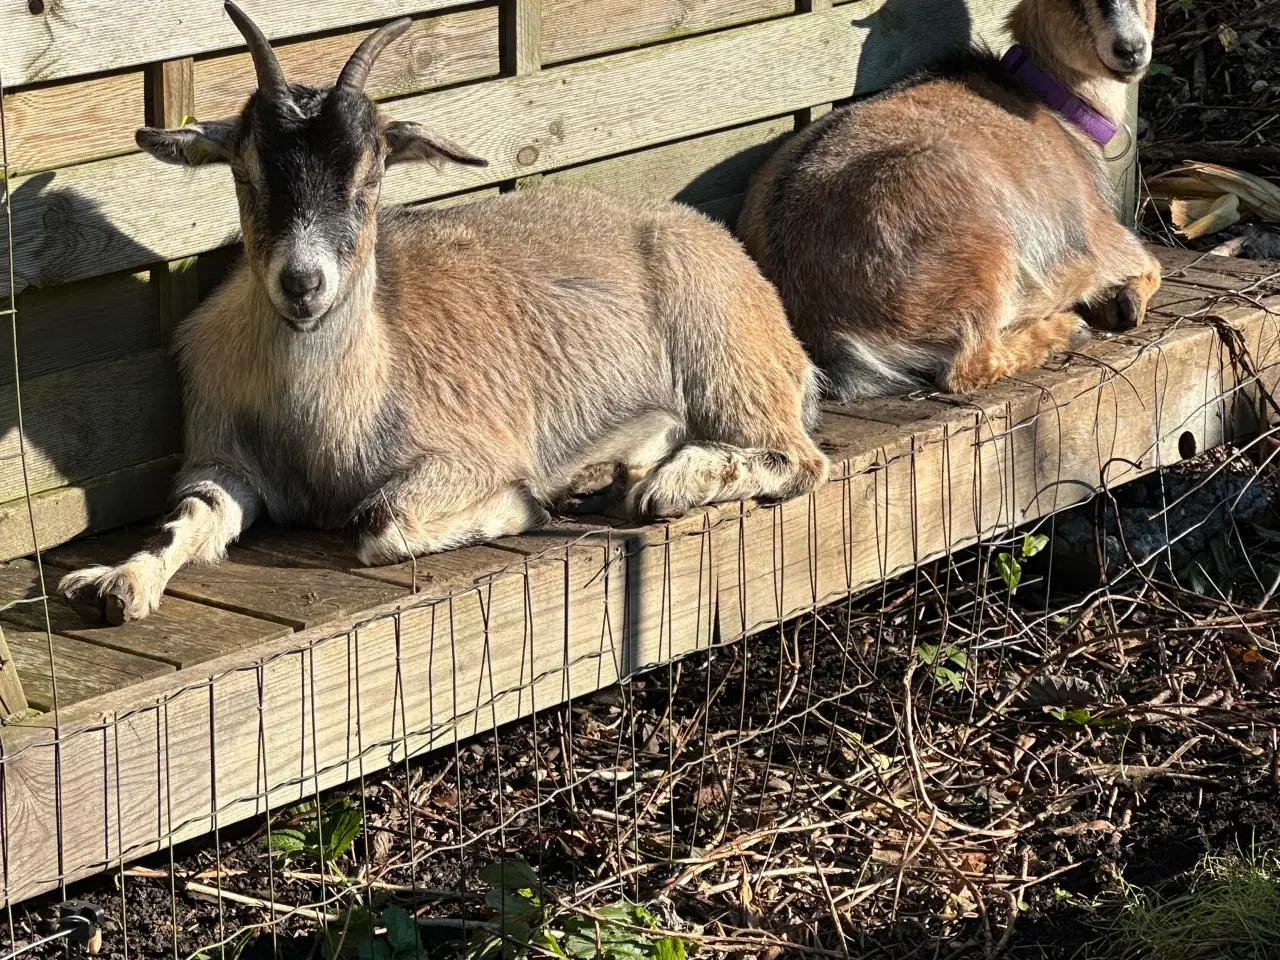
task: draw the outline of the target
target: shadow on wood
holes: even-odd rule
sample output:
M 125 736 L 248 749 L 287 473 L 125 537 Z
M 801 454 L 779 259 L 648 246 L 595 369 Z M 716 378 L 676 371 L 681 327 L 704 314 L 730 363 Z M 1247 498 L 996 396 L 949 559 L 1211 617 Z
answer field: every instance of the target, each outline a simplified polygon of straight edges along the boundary
M 887 85 L 950 54 L 960 51 L 975 40 L 974 25 L 969 8 L 963 0 L 953 0 L 948 6 L 927 0 L 888 0 L 875 11 L 866 17 L 859 17 L 854 9 L 850 8 L 854 28 L 866 31 L 857 67 L 854 88 L 851 93 L 854 98 L 874 93 Z
M 122 516 L 151 516 L 163 509 L 172 465 L 163 462 L 180 448 L 180 402 L 176 369 L 166 349 L 146 272 L 119 274 L 94 299 L 77 290 L 67 299 L 45 289 L 63 281 L 56 267 L 73 257 L 125 250 L 132 262 L 159 259 L 112 224 L 94 200 L 75 190 L 57 187 L 58 173 L 47 173 L 24 180 L 9 198 L 14 220 L 38 220 L 39 228 L 14 233 L 27 238 L 12 251 L 16 263 L 43 264 L 37 275 L 16 274 L 17 379 L 12 358 L 0 365 L 7 367 L 0 399 L 0 459 L 7 465 L 0 477 L 0 555 L 9 559 L 97 528 Z M 33 497 L 35 540 L 27 514 L 27 496 Z M 8 291 L 7 271 L 0 293 Z M 1 261 L 10 251 L 0 248 Z

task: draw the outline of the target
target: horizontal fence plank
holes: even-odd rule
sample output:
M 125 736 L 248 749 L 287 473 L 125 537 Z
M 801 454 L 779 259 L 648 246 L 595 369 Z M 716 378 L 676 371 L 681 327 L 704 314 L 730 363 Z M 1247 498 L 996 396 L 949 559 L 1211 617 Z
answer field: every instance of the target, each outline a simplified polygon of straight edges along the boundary
M 28 699 L 28 695 L 18 677 L 18 665 L 3 630 L 0 630 L 0 721 L 6 721 L 26 714 L 29 708 L 34 704 L 34 709 L 40 710 L 44 709 L 36 701 Z
M 499 72 L 498 10 L 496 6 L 416 19 L 410 30 L 380 55 L 366 83 L 366 93 L 377 99 L 404 95 L 447 84 L 493 76 Z M 200 59 L 195 62 L 196 117 L 210 119 L 237 113 L 256 86 L 254 70 L 248 52 Z M 349 56 L 368 31 L 363 29 L 336 35 L 278 45 L 275 51 L 289 82 L 322 85 L 332 84 Z
M 750 177 L 781 139 L 794 129 L 794 120 L 788 116 L 645 150 L 517 181 L 519 189 L 547 183 L 592 186 L 625 196 L 670 198 L 692 205 L 698 205 L 744 191 Z
M 85 534 L 96 533 L 156 516 L 168 502 L 172 482 L 180 459 L 175 455 L 135 464 L 76 483 L 33 495 L 29 502 L 24 496 L 0 505 L 0 559 L 5 561 L 30 555 L 38 548 L 45 549 Z
M 16 401 L 12 388 L 0 392 L 0 503 L 36 493 L 176 453 L 180 448 L 180 400 L 176 367 L 164 348 L 155 348 L 114 360 L 32 379 L 23 385 L 22 406 L 25 444 L 20 445 Z
M 243 39 L 225 14 L 221 3 L 204 0 L 136 0 L 125 7 L 112 0 L 65 0 L 36 4 L 11 0 L 0 9 L 0 74 L 9 88 L 131 66 L 244 47 Z M 257 0 L 243 5 L 270 41 L 339 29 L 368 20 L 368 6 L 343 0 Z M 376 13 L 386 19 L 461 5 L 455 0 L 379 0 Z
M 24 174 L 136 151 L 134 135 L 137 128 L 145 123 L 144 73 L 136 71 L 82 81 L 47 85 L 5 94 L 4 103 L 8 164 L 13 174 Z
M 790 13 L 796 8 L 793 0 L 543 0 L 541 39 L 542 63 L 546 65 L 745 23 Z
M 875 0 L 871 3 L 859 1 L 834 10 L 847 22 L 852 21 L 861 53 L 852 92 L 860 95 L 870 93 L 885 86 L 884 76 L 901 77 L 933 62 L 939 57 L 971 42 L 984 43 L 1001 53 L 1010 41 L 1004 22 L 1016 4 L 1010 0 L 941 0 Z
M 487 169 L 411 165 L 391 170 L 383 196 L 389 202 L 419 201 L 780 114 L 847 93 L 858 57 L 847 18 L 842 12 L 800 15 L 515 77 L 401 99 L 388 105 L 391 116 L 424 122 L 491 161 Z M 232 182 L 226 170 L 213 167 L 190 171 L 161 165 L 138 154 L 63 170 L 49 183 L 20 178 L 14 190 L 15 261 L 19 290 L 28 285 L 43 286 L 191 255 L 223 245 L 238 226 Z M 785 72 L 774 69 L 777 62 L 791 64 Z
M 1201 449 L 1238 435 L 1233 407 L 1255 403 L 1258 388 L 1273 389 L 1280 371 L 1280 299 L 1270 298 L 1271 315 L 1250 307 L 1218 306 L 1214 312 L 1238 329 L 1250 348 L 1261 384 L 1233 367 L 1217 330 L 1164 315 L 1139 331 L 1087 348 L 1097 362 L 1036 371 L 953 404 L 903 399 L 849 407 L 821 433 L 837 466 L 832 481 L 813 495 L 773 507 L 729 503 L 668 524 L 616 530 L 573 544 L 555 542 L 513 571 L 496 560 L 491 581 L 475 570 L 474 586 L 448 598 L 431 595 L 365 613 L 361 625 L 342 631 L 311 630 L 64 710 L 57 749 L 50 729 L 37 725 L 0 729 L 4 773 L 4 894 L 14 901 L 112 865 L 288 802 L 612 683 L 619 678 L 707 645 L 716 627 L 726 643 L 965 546 L 1082 500 L 1099 487 L 1129 480 L 1177 459 L 1180 436 L 1189 431 Z M 511 547 L 536 549 L 536 538 L 521 537 Z M 91 830 L 60 830 L 68 822 L 93 825 Z
M 19 369 L 23 381 L 88 363 L 99 363 L 161 344 L 157 298 L 147 273 L 121 273 L 46 289 L 29 288 L 16 298 Z M 12 384 L 14 377 L 11 350 L 2 350 L 6 356 L 0 362 L 0 385 Z

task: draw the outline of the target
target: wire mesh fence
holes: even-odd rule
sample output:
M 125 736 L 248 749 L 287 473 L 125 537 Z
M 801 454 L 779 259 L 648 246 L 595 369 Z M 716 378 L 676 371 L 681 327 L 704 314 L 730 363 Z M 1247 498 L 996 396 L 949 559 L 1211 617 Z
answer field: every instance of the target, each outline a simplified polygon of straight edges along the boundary
M 968 426 L 851 470 L 811 501 L 711 516 L 673 534 L 596 533 L 518 561 L 462 589 L 433 590 L 330 631 L 273 640 L 238 662 L 139 683 L 129 702 L 67 723 L 58 696 L 59 657 L 40 552 L 30 602 L 44 622 L 52 709 L 0 739 L 0 844 L 6 904 L 0 957 L 88 952 L 123 958 L 518 956 L 993 956 L 1108 935 L 1107 897 L 1124 900 L 1113 867 L 1181 838 L 1179 821 L 1244 819 L 1254 841 L 1279 842 L 1275 611 L 1280 537 L 1271 527 L 1271 433 L 1199 460 L 1191 424 L 1214 419 L 1221 438 L 1239 406 L 1278 412 L 1259 373 L 1271 359 L 1217 318 L 1224 301 L 1268 311 L 1274 275 L 1219 289 L 1140 350 L 1159 354 L 1191 322 L 1217 330 L 1200 394 L 1178 397 L 1102 360 L 1089 390 L 1015 422 L 975 410 Z M 1177 410 L 1119 454 L 1117 422 L 1149 399 Z M 1113 491 L 1111 481 L 1152 467 L 1190 435 L 1189 465 Z M 1068 432 L 1096 448 L 1087 470 L 1063 468 Z M 15 300 L 0 311 L 12 326 L 20 463 L 23 437 Z M 1096 496 L 1071 514 L 1054 515 L 1073 484 Z M 1069 403 L 1096 406 L 1093 419 L 1065 418 Z M 1035 466 L 1029 479 L 1014 468 L 1017 449 Z M 1214 843 L 1244 838 L 1241 829 L 1220 827 Z
M 1164 792 L 1180 802 L 1227 769 L 1242 782 L 1216 802 L 1265 805 L 1274 794 L 1280 709 L 1274 685 L 1276 615 L 1264 602 L 1276 572 L 1264 523 L 1269 488 L 1245 454 L 1237 451 L 1096 500 L 1082 511 L 937 559 L 862 596 L 727 642 L 718 641 L 613 686 L 530 712 L 529 718 L 470 736 L 465 721 L 430 733 L 436 749 L 411 757 L 409 733 L 378 741 L 378 729 L 396 728 L 402 695 L 380 704 L 354 741 L 348 787 L 326 792 L 311 776 L 299 802 L 246 821 L 61 892 L 104 909 L 102 953 L 112 956 L 349 956 L 472 955 L 667 956 L 695 950 L 744 955 L 899 956 L 928 945 L 991 955 L 1009 946 L 1046 891 L 1056 896 L 1126 843 L 1134 812 Z M 39 901 L 8 909 L 10 943 L 32 942 L 46 913 Z M 1107 551 L 1152 536 L 1164 546 L 1140 564 Z M 476 712 L 489 712 L 518 690 L 488 689 L 482 669 Z M 1082 571 L 1076 523 L 1091 532 L 1096 567 Z M 361 629 L 335 640 L 358 662 Z M 1187 559 L 1172 553 L 1199 529 L 1206 533 Z M 1232 510 L 1255 488 L 1263 500 L 1233 520 Z M 418 684 L 424 673 L 405 662 L 398 683 Z M 258 702 L 252 722 L 273 726 L 269 704 Z M 392 762 L 375 775 L 369 767 L 398 741 Z M 1194 505 L 1193 520 L 1171 521 L 1177 503 Z M 262 735 L 256 765 L 267 770 L 270 738 Z M 1257 815 L 1253 827 L 1267 833 L 1274 821 Z

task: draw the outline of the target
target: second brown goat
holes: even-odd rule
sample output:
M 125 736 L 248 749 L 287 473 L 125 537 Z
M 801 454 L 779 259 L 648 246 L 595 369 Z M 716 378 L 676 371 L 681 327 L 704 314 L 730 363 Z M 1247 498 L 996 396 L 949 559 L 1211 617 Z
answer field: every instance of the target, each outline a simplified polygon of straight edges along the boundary
M 944 392 L 966 392 L 1041 364 L 1055 351 L 1072 350 L 1090 338 L 1089 326 L 1121 330 L 1140 323 L 1160 282 L 1159 264 L 1115 217 L 1103 145 L 1129 146 L 1120 127 L 1128 85 L 1142 77 L 1150 61 L 1156 0 L 1023 0 L 1009 17 L 1016 46 L 1002 59 L 977 50 L 881 95 L 829 113 L 794 137 L 770 159 L 752 183 L 740 224 L 742 240 L 782 295 L 794 328 L 829 379 L 829 395 L 842 402 L 914 389 L 932 381 Z

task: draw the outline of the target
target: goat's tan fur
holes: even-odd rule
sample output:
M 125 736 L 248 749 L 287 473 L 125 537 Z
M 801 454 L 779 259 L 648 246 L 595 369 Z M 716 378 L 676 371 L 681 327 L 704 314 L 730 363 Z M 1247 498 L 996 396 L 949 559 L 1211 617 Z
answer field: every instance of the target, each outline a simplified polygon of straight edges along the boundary
M 1160 278 L 1158 264 L 1117 220 L 1102 151 L 1078 129 L 1057 116 L 1026 91 L 976 67 L 955 75 L 924 80 L 832 112 L 797 134 L 772 157 L 753 180 L 739 227 L 745 245 L 780 291 L 796 331 L 830 379 L 832 395 L 841 400 L 905 391 L 931 378 L 945 391 L 966 392 L 1043 363 L 1052 352 L 1074 348 L 1090 335 L 1081 313 L 1097 327 L 1114 328 L 1140 323 Z M 1127 87 L 1099 58 L 1101 19 L 1096 0 L 1023 0 L 1009 19 L 1013 35 L 1041 67 L 1111 120 L 1122 120 Z M 1149 51 L 1156 0 L 1115 0 L 1140 4 L 1129 15 L 1141 19 Z
M 601 461 L 622 460 L 631 471 L 628 504 L 645 515 L 676 515 L 696 506 L 729 499 L 793 497 L 810 491 L 827 477 L 827 461 L 805 432 L 816 411 L 819 375 L 790 331 L 779 298 L 729 232 L 689 209 L 670 203 L 625 201 L 587 190 L 539 189 L 447 208 L 369 210 L 337 300 L 321 327 L 303 335 L 280 321 L 265 290 L 262 263 L 254 259 L 252 204 L 242 190 L 249 258 L 180 328 L 176 341 L 184 382 L 186 447 L 176 510 L 156 543 L 118 567 L 95 567 L 68 575 L 59 588 L 83 608 L 118 623 L 154 611 L 169 578 L 185 563 L 218 561 L 228 544 L 263 511 L 280 523 L 338 528 L 354 513 L 360 521 L 359 559 L 371 565 L 523 531 L 539 524 L 580 473 Z M 252 177 L 247 150 L 230 160 L 237 176 Z

